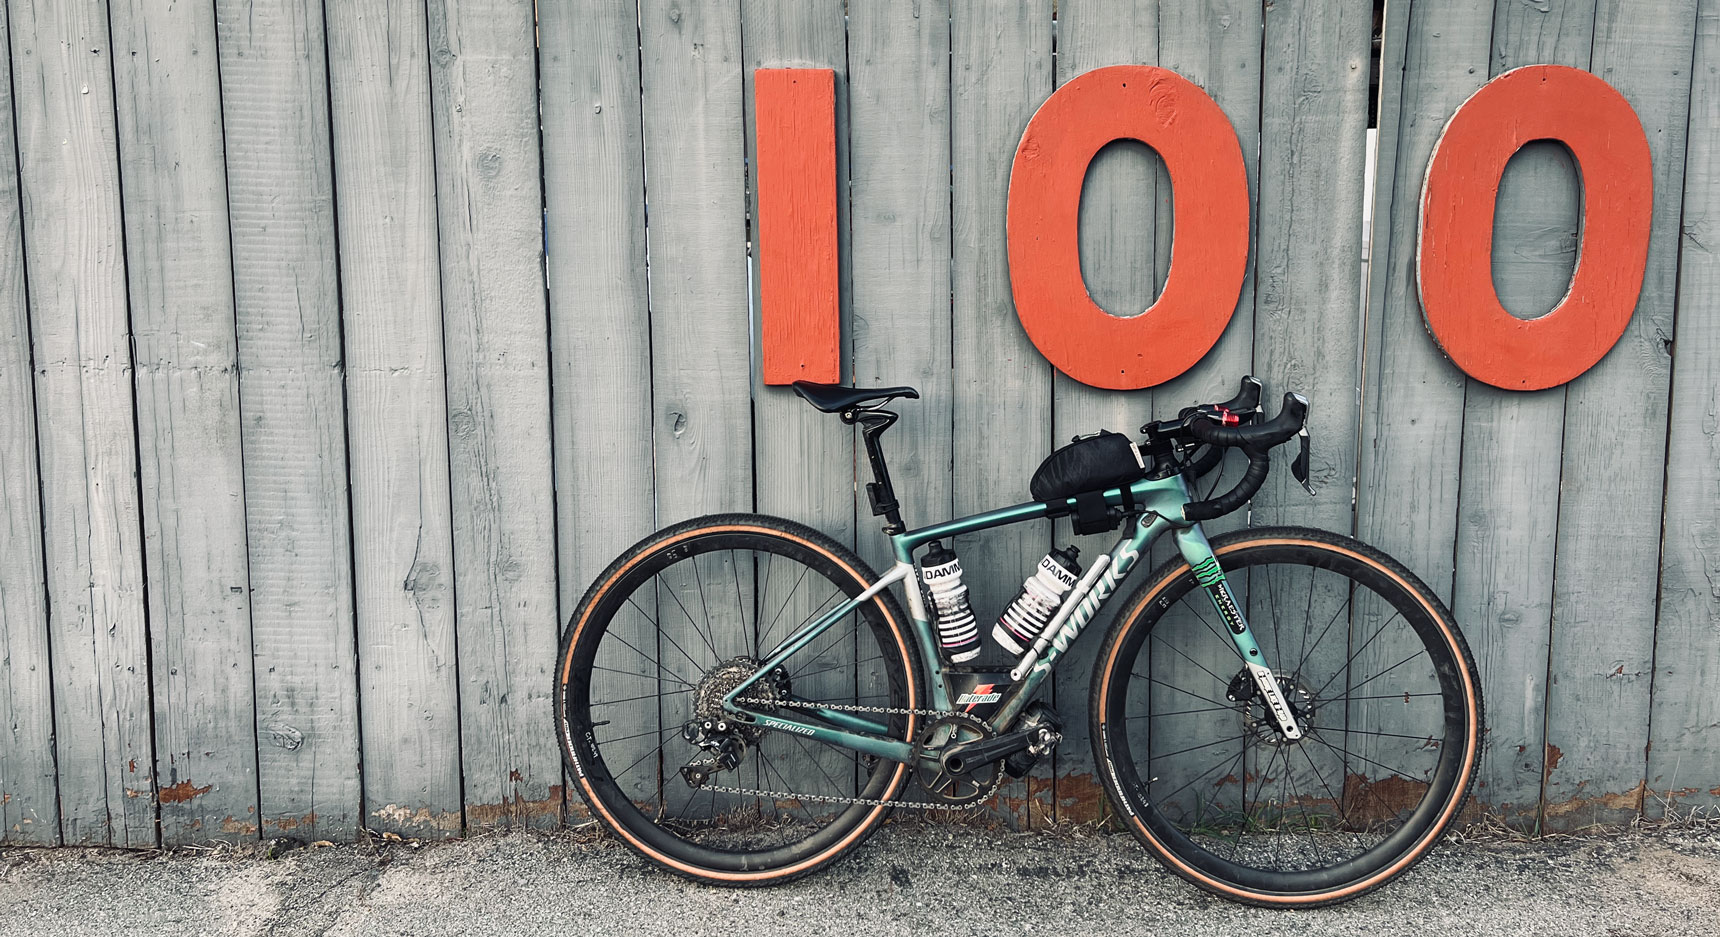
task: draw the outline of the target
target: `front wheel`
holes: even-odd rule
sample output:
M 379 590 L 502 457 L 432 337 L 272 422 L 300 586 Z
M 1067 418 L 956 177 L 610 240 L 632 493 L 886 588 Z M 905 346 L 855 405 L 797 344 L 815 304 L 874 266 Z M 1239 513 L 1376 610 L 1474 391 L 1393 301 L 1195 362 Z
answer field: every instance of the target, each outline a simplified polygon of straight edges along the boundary
M 1111 795 L 1132 832 L 1173 872 L 1201 887 L 1234 900 L 1270 906 L 1313 906 L 1355 898 L 1403 872 L 1432 848 L 1459 813 L 1477 766 L 1483 720 L 1479 683 L 1467 645 L 1446 607 L 1416 577 L 1389 557 L 1351 538 L 1314 529 L 1251 528 L 1215 538 L 1212 547 L 1260 648 L 1305 731 L 1302 739 L 1286 740 L 1255 694 L 1240 654 L 1189 566 L 1179 557 L 1159 567 L 1123 606 L 1098 656 L 1092 691 L 1092 739 Z

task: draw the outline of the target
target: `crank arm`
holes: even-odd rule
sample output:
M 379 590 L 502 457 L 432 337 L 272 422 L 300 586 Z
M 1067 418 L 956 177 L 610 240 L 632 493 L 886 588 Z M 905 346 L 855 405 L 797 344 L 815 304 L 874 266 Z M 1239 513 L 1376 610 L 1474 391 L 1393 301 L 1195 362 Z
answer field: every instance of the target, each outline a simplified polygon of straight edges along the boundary
M 943 752 L 939 759 L 944 769 L 952 774 L 960 775 L 1029 748 L 1038 742 L 1037 729 L 1010 733 L 993 738 L 958 744 Z

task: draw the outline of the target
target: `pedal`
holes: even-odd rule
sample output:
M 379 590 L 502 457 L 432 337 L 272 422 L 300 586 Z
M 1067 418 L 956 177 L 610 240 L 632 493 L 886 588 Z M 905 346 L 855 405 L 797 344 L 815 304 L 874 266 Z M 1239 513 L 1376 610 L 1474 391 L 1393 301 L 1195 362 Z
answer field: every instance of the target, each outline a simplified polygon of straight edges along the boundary
M 1009 755 L 1004 761 L 1005 772 L 1014 779 L 1026 776 L 1046 754 L 1053 750 L 1061 740 L 1061 721 L 1055 712 L 1041 703 L 1036 702 L 1028 707 L 1018 724 L 1022 731 L 1032 736 L 1032 743 L 1025 749 Z

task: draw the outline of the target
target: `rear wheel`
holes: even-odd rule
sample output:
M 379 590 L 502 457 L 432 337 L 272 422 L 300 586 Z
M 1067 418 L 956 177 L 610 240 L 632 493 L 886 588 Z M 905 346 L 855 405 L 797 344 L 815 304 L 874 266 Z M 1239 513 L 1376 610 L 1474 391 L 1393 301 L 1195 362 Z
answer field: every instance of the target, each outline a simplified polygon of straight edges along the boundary
M 1172 871 L 1207 890 L 1251 904 L 1308 906 L 1348 900 L 1386 882 L 1426 855 L 1456 817 L 1476 769 L 1483 716 L 1479 684 L 1467 646 L 1450 614 L 1425 585 L 1387 556 L 1348 537 L 1301 528 L 1256 528 L 1214 538 L 1213 551 L 1306 735 L 1297 741 L 1283 738 L 1247 679 L 1242 658 L 1189 566 L 1179 558 L 1161 566 L 1124 605 L 1100 653 L 1094 676 L 1092 738 L 1106 781 L 1132 832 Z
M 628 845 L 665 869 L 715 884 L 742 885 L 782 882 L 814 871 L 861 841 L 881 821 L 908 778 L 909 767 L 785 732 L 735 723 L 722 711 L 721 698 L 757 671 L 772 649 L 802 626 L 866 590 L 878 578 L 862 561 L 822 534 L 789 521 L 758 515 L 720 515 L 694 519 L 645 538 L 600 575 L 574 613 L 563 641 L 555 689 L 560 737 L 579 792 L 593 814 Z M 887 590 L 860 605 L 748 692 L 842 707 L 913 709 L 920 700 L 906 618 Z M 892 739 L 914 739 L 913 717 L 899 714 L 871 714 Z M 712 741 L 720 741 L 729 763 L 714 769 Z

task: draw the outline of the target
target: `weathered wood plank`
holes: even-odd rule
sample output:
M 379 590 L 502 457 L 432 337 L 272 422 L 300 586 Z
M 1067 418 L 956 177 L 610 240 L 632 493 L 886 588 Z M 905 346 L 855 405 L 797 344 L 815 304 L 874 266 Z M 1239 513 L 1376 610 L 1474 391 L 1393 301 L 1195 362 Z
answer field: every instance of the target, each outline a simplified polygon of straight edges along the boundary
M 1256 277 L 1255 368 L 1269 390 L 1267 413 L 1275 413 L 1284 391 L 1296 390 L 1310 399 L 1309 429 L 1314 441 L 1310 480 L 1323 496 L 1311 500 L 1287 471 L 1274 472 L 1252 507 L 1254 523 L 1303 523 L 1347 532 L 1352 526 L 1349 495 L 1355 479 L 1360 336 L 1356 312 L 1360 305 L 1359 263 L 1371 33 L 1371 5 L 1353 0 L 1335 0 L 1317 4 L 1278 4 L 1265 9 Z
M 324 29 L 321 7 L 309 9 L 288 0 L 221 0 L 216 9 L 221 69 L 244 453 L 257 717 L 256 728 L 262 833 L 307 839 L 350 838 L 360 824 L 359 744 L 340 312 Z
M 1091 161 L 1080 197 L 1079 232 L 1083 277 L 1094 302 L 1111 314 L 1126 317 L 1142 314 L 1158 296 L 1168 261 L 1168 240 L 1162 253 L 1158 241 L 1160 215 L 1169 216 L 1169 181 L 1162 161 L 1152 148 L 1137 141 L 1118 141 L 1103 148 Z M 1057 86 L 1093 68 L 1122 64 L 1158 64 L 1160 8 L 1153 5 L 1112 4 L 1077 0 L 1058 4 L 1056 79 Z M 1053 756 L 1056 820 L 1088 823 L 1099 818 L 1101 797 L 1091 751 L 1089 722 L 1086 718 L 1088 680 L 1102 631 L 1074 644 L 1054 676 L 1055 704 L 1064 722 L 1064 738 Z M 1067 444 L 1072 437 L 1104 429 L 1131 434 L 1152 415 L 1154 389 L 1124 392 L 1092 388 L 1053 368 L 1052 447 Z M 1067 524 L 1056 524 L 1052 539 L 1057 546 L 1072 540 L 1083 553 L 1083 568 L 1115 542 L 1117 533 L 1074 537 Z
M 1052 92 L 1052 4 L 1039 0 L 997 4 L 957 0 L 951 10 L 952 217 L 954 222 L 952 348 L 954 383 L 954 508 L 956 514 L 969 514 L 1028 499 L 1027 484 L 1035 467 L 1051 449 L 1051 368 L 1027 338 L 1013 312 L 1005 239 L 1008 180 L 1016 148 L 1034 109 Z M 990 625 L 1050 546 L 1051 524 L 1031 523 L 956 539 L 972 606 L 983 626 L 987 647 L 977 662 L 1007 660 L 1007 655 L 989 640 Z M 1023 828 L 1053 817 L 1049 784 L 1006 783 L 998 798 L 1007 819 Z
M 1712 246 L 1720 228 L 1720 2 L 1701 2 L 1696 23 L 1679 252 L 1678 285 L 1667 462 L 1658 626 L 1656 630 L 1646 812 L 1659 816 L 1669 807 L 1710 806 L 1720 801 L 1720 744 L 1714 728 L 1720 724 L 1720 700 L 1713 691 L 1720 673 L 1720 515 L 1713 506 L 1720 503 L 1720 319 L 1711 312 L 1720 304 L 1720 261 Z
M 42 491 L 37 461 L 36 428 L 18 170 L 13 127 L 11 71 L 0 78 L 0 122 L 0 502 L 8 506 L 0 526 L 0 740 L 0 842 L 51 846 L 59 843 L 59 810 L 54 753 L 54 730 L 41 504 Z M 5 13 L 0 9 L 0 49 L 11 48 Z
M 759 511 L 801 521 L 852 547 L 856 538 L 855 471 L 855 432 L 835 417 L 815 410 L 786 387 L 765 386 L 761 379 L 754 389 L 755 490 Z M 835 70 L 835 172 L 838 270 L 846 270 L 848 208 L 847 199 L 847 55 L 843 5 L 839 0 L 742 0 L 747 165 L 758 166 L 755 69 L 784 67 L 829 68 Z M 853 640 L 831 648 L 806 673 L 825 672 L 795 681 L 794 692 L 811 698 L 853 703 L 858 690 L 854 669 L 858 647 Z M 797 749 L 777 763 L 794 790 L 819 793 L 828 785 L 825 776 L 843 780 L 841 772 L 854 773 L 849 753 L 817 745 L 810 751 Z M 761 229 L 756 220 L 752 228 L 753 296 L 756 305 L 762 301 Z M 759 218 L 759 178 L 755 173 L 749 198 L 754 220 Z M 792 608 L 783 617 L 798 621 L 818 610 L 814 607 Z M 812 651 L 824 650 L 822 641 Z
M 232 274 L 214 7 L 161 0 L 133 0 L 109 5 L 116 45 L 115 80 L 134 353 L 156 724 L 162 842 L 168 845 L 215 839 L 242 841 L 258 836 L 257 739 L 251 653 L 250 599 Z
M 1458 10 L 1428 2 L 1395 6 L 1385 27 L 1384 69 L 1372 252 L 1357 510 L 1358 535 L 1404 562 L 1448 602 L 1451 596 L 1466 378 L 1429 341 L 1417 290 L 1416 244 L 1424 172 L 1448 116 L 1486 79 L 1493 0 L 1477 0 Z M 1438 731 L 1418 707 L 1392 706 L 1380 701 L 1353 701 L 1348 708 L 1354 722 L 1407 736 L 1423 736 Z M 1356 737 L 1360 755 L 1378 764 L 1419 767 L 1425 759 L 1405 746 L 1391 746 L 1386 736 Z M 1370 668 L 1386 667 L 1415 653 L 1408 634 L 1390 633 L 1367 649 L 1363 662 Z M 1366 601 L 1356 609 L 1360 640 L 1366 640 L 1383 618 L 1377 601 Z M 1392 692 L 1432 692 L 1432 685 L 1393 686 Z M 1363 761 L 1358 774 L 1378 773 Z
M 1602 361 L 1567 386 L 1550 668 L 1546 779 L 1543 793 L 1545 824 L 1550 827 L 1624 823 L 1638 816 L 1643 806 L 1662 518 L 1652 506 L 1662 504 L 1679 251 L 1696 0 L 1651 5 L 1604 2 L 1597 8 L 1592 70 L 1624 94 L 1641 120 L 1653 159 L 1654 207 L 1647 266 L 1636 309 L 1623 336 Z M 1695 306 L 1694 316 L 1712 312 Z
M 1468 380 L 1464 405 L 1452 612 L 1465 629 L 1480 670 L 1488 712 L 1488 737 L 1476 791 L 1486 808 L 1513 823 L 1533 823 L 1537 817 L 1544 761 L 1544 721 L 1564 400 L 1564 388 L 1517 394 Z M 1557 300 L 1570 276 L 1576 207 L 1568 156 L 1552 144 L 1532 144 L 1514 157 L 1503 175 L 1495 213 L 1492 276 L 1505 308 L 1539 314 Z M 1493 25 L 1491 75 L 1525 64 L 1549 62 L 1587 68 L 1593 29 L 1594 3 L 1579 1 L 1544 4 L 1545 10 L 1506 1 L 1496 4 Z
M 745 230 L 744 85 L 739 2 L 692 6 L 654 0 L 640 5 L 643 138 L 650 211 L 651 337 L 657 519 L 661 526 L 711 511 L 752 510 L 755 505 Z M 673 595 L 684 605 L 697 583 L 665 575 L 658 585 L 663 665 L 672 678 L 692 685 L 740 636 L 703 634 L 691 615 L 668 612 Z M 665 805 L 677 814 L 690 806 L 721 812 L 742 806 L 730 795 L 713 797 L 702 805 L 689 805 L 689 789 L 673 775 L 689 755 L 687 745 L 664 752 Z M 660 718 L 665 729 L 683 724 L 690 716 L 691 693 L 660 698 Z M 742 775 L 740 787 L 757 779 Z
M 1260 97 L 1262 8 L 1258 5 L 1231 3 L 1208 6 L 1174 4 L 1161 7 L 1158 28 L 1158 62 L 1201 86 L 1230 117 L 1242 150 L 1250 187 L 1250 206 L 1258 204 L 1259 179 Z M 1254 372 L 1255 283 L 1252 262 L 1247 268 L 1233 319 L 1212 350 L 1185 374 L 1153 389 L 1152 420 L 1173 417 L 1182 407 L 1230 398 L 1242 375 Z M 1174 653 L 1158 651 L 1163 642 L 1155 642 L 1151 666 L 1170 684 L 1195 687 L 1198 670 L 1193 663 Z M 1243 466 L 1235 456 L 1220 474 L 1206 478 L 1199 493 L 1204 495 L 1235 483 Z M 1246 514 L 1242 512 L 1202 524 L 1211 535 L 1244 525 Z M 1160 690 L 1155 705 L 1172 712 L 1188 708 L 1186 695 Z M 1176 552 L 1173 543 L 1156 544 L 1148 571 Z M 1175 193 L 1166 191 L 1161 180 L 1160 203 L 1174 215 Z M 1256 210 L 1250 210 L 1251 247 L 1258 229 Z M 1199 733 L 1200 715 L 1190 720 L 1190 733 Z M 1269 400 L 1275 402 L 1284 388 L 1269 388 Z M 1198 656 L 1200 643 L 1192 641 L 1187 649 Z M 1249 595 L 1239 588 L 1238 600 L 1246 605 Z M 1163 244 L 1158 252 L 1163 263 L 1169 260 Z M 1138 744 L 1137 751 L 1148 751 L 1150 743 Z M 1158 270 L 1161 280 L 1168 270 Z
M 424 5 L 397 0 L 334 4 L 327 10 L 338 226 L 344 311 L 361 721 L 366 826 L 419 837 L 459 834 L 462 818 L 448 451 L 427 32 Z
M 659 525 L 710 511 L 752 509 L 752 487 L 745 231 L 743 87 L 738 2 L 687 8 L 664 0 L 641 5 L 643 111 L 646 175 L 650 181 L 651 325 Z
M 132 375 L 109 32 L 105 7 L 85 4 L 14 2 L 10 7 L 13 72 L 23 92 L 14 99 L 23 194 L 25 253 L 33 281 L 31 318 L 51 639 L 62 832 L 64 843 L 149 847 L 157 844 L 153 745 Z
M 543 210 L 538 132 L 535 26 L 530 8 L 493 0 L 434 0 L 429 8 L 450 432 L 463 772 L 467 829 L 555 826 L 561 821 L 560 762 L 544 740 L 552 736 L 550 685 L 558 634 L 546 303 L 543 265 Z
M 1209 5 L 1175 4 L 1161 6 L 1158 28 L 1159 64 L 1200 85 L 1230 118 L 1242 151 L 1250 188 L 1251 249 L 1258 231 L 1259 155 L 1261 101 L 1260 97 L 1262 9 L 1259 5 L 1234 0 Z M 1153 389 L 1153 419 L 1172 418 L 1183 407 L 1227 399 L 1235 393 L 1240 378 L 1254 370 L 1255 278 L 1252 261 L 1247 267 L 1233 318 L 1213 349 L 1183 375 Z M 1161 285 L 1168 269 L 1168 243 L 1164 242 L 1167 214 L 1174 215 L 1174 192 L 1168 192 L 1161 178 L 1159 197 L 1161 207 L 1158 281 Z M 1213 534 L 1244 525 L 1245 517 L 1239 514 L 1202 524 Z M 1242 463 L 1233 462 L 1218 484 L 1234 483 Z M 1267 399 L 1274 408 L 1286 387 L 1268 387 Z M 1169 544 L 1159 544 L 1155 559 L 1175 551 Z
M 952 451 L 953 388 L 950 367 L 950 32 L 948 0 L 853 4 L 848 20 L 849 232 L 852 276 L 851 301 L 852 379 L 860 386 L 907 384 L 918 388 L 921 398 L 900 404 L 901 421 L 889 431 L 885 444 L 905 521 L 912 528 L 953 516 Z M 862 486 L 855 495 L 858 552 L 881 570 L 893 562 L 886 539 L 879 534 Z
M 1380 179 L 1376 182 L 1366 370 L 1357 523 L 1361 538 L 1395 556 L 1449 602 L 1454 562 L 1451 545 L 1456 535 L 1459 459 L 1466 378 L 1428 338 L 1416 285 L 1416 241 L 1423 176 L 1445 120 L 1486 80 L 1493 0 L 1473 0 L 1461 8 L 1428 2 L 1396 5 L 1384 32 L 1385 96 L 1380 113 Z
M 1310 479 L 1321 497 L 1310 499 L 1288 472 L 1289 446 L 1279 451 L 1276 470 L 1250 505 L 1252 523 L 1293 523 L 1350 532 L 1357 450 L 1361 339 L 1359 279 L 1371 46 L 1372 5 L 1354 0 L 1330 0 L 1322 3 L 1267 6 L 1264 11 L 1254 357 L 1255 371 L 1269 391 L 1262 403 L 1275 415 L 1285 391 L 1299 391 L 1311 401 L 1308 428 L 1313 440 Z M 1293 599 L 1304 587 L 1298 575 L 1287 573 L 1250 588 L 1248 611 L 1257 620 L 1302 629 L 1321 607 L 1342 607 L 1338 582 L 1308 577 L 1306 605 Z M 1266 746 L 1247 769 L 1293 794 L 1332 783 L 1333 763 L 1273 761 Z M 1323 683 L 1344 660 L 1342 643 L 1331 640 L 1320 656 L 1297 665 L 1274 637 L 1270 649 L 1276 668 L 1316 674 Z M 1349 624 L 1365 624 L 1352 613 Z M 1368 632 L 1350 637 L 1365 642 Z
M 550 322 L 561 621 L 565 622 L 585 589 L 614 556 L 654 528 L 651 395 L 640 391 L 651 382 L 637 11 L 633 4 L 590 2 L 545 5 L 540 11 L 540 69 Z M 655 709 L 630 707 L 616 716 L 618 737 L 658 728 Z
M 852 274 L 850 327 L 853 382 L 863 386 L 907 384 L 918 388 L 921 398 L 898 406 L 901 419 L 885 440 L 892 478 L 909 527 L 936 522 L 953 516 L 951 326 L 949 22 L 947 0 L 852 4 L 848 15 L 849 238 Z M 894 562 L 861 485 L 854 490 L 857 551 L 879 570 Z M 885 682 L 874 661 L 862 667 L 858 692 L 863 698 L 885 692 Z M 870 477 L 866 467 L 856 464 L 857 480 Z

